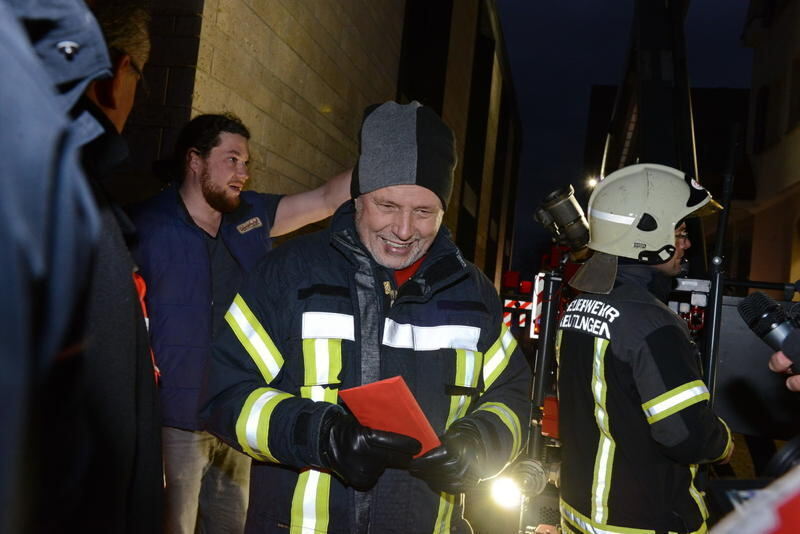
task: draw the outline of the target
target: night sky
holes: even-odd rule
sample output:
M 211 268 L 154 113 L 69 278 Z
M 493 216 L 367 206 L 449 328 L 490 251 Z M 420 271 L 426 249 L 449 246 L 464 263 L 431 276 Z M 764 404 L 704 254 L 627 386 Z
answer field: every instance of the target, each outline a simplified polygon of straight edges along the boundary
M 523 132 L 515 222 L 516 228 L 512 267 L 527 276 L 538 270 L 540 253 L 548 248 L 550 234 L 533 219 L 533 214 L 546 194 L 570 182 L 576 189 L 583 188 L 586 177 L 582 176 L 584 140 L 591 86 L 595 84 L 617 85 L 623 77 L 631 35 L 634 0 L 571 0 L 564 2 L 537 2 L 529 0 L 496 0 L 509 56 Z M 692 0 L 686 24 L 686 35 L 690 82 L 693 87 L 749 87 L 752 53 L 740 41 L 749 2 L 745 0 Z

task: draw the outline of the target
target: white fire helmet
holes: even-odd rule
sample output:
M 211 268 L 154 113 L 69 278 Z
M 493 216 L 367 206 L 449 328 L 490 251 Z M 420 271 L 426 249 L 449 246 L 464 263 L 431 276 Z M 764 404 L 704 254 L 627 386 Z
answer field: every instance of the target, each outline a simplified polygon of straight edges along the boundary
M 588 245 L 595 253 L 569 283 L 580 290 L 606 294 L 611 290 L 616 273 L 617 257 L 629 258 L 648 265 L 655 265 L 667 262 L 675 253 L 675 230 L 682 220 L 691 216 L 703 216 L 720 210 L 721 206 L 713 199 L 708 191 L 681 171 L 660 164 L 636 164 L 615 171 L 600 182 L 593 191 L 588 206 L 588 215 L 590 238 Z

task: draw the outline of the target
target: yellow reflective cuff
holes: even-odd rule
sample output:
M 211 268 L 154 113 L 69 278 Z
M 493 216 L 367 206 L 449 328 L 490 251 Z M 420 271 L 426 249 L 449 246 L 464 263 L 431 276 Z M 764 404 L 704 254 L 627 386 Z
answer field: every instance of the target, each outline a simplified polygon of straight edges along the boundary
M 247 397 L 236 423 L 236 438 L 245 453 L 261 461 L 279 462 L 269 450 L 269 440 L 270 420 L 276 406 L 282 401 L 293 396 L 272 388 L 258 388 Z
M 514 351 L 517 345 L 517 341 L 504 323 L 501 327 L 500 335 L 493 345 L 487 351 L 484 356 L 483 375 L 485 388 L 489 389 L 496 379 L 500 376 L 507 366 Z
M 699 402 L 706 401 L 710 398 L 709 392 L 705 384 L 700 380 L 695 380 L 664 393 L 646 403 L 642 404 L 642 408 L 647 418 L 648 423 L 652 424 Z
M 505 404 L 497 402 L 487 402 L 477 407 L 475 411 L 484 411 L 492 413 L 498 417 L 508 429 L 512 436 L 512 449 L 508 461 L 512 461 L 516 457 L 520 450 L 522 445 L 522 429 L 517 415 Z
M 284 363 L 283 357 L 266 331 L 241 296 L 237 294 L 225 315 L 225 319 L 242 345 L 255 363 L 266 383 L 271 383 L 280 371 Z

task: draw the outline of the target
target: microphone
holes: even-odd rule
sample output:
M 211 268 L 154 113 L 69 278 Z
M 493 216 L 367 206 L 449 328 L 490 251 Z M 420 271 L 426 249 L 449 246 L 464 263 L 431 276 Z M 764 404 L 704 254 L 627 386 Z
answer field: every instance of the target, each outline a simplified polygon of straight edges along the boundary
M 794 320 L 787 316 L 782 306 L 767 295 L 761 292 L 754 292 L 743 299 L 737 307 L 740 315 L 749 328 L 775 351 L 782 351 L 792 362 L 795 369 L 800 369 L 800 333 Z

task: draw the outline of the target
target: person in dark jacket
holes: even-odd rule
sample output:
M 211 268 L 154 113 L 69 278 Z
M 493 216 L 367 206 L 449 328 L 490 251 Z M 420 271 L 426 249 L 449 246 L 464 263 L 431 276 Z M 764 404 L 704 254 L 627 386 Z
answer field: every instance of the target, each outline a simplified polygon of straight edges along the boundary
M 242 190 L 249 178 L 249 130 L 233 115 L 206 114 L 194 118 L 182 129 L 175 148 L 174 170 L 182 179 L 152 199 L 132 209 L 132 217 L 137 227 L 138 239 L 134 254 L 148 288 L 146 297 L 152 345 L 161 376 L 160 395 L 163 414 L 163 442 L 166 485 L 165 530 L 168 534 L 200 531 L 237 532 L 243 531 L 248 499 L 250 459 L 203 430 L 198 415 L 198 395 L 209 358 L 213 336 L 224 324 L 223 317 L 243 278 L 271 249 L 272 239 L 329 216 L 349 195 L 349 171 L 332 178 L 315 190 L 284 196 Z
M 129 149 L 120 134 L 130 113 L 141 71 L 150 53 L 148 4 L 138 0 L 96 0 L 91 7 L 105 38 L 112 64 L 111 76 L 90 83 L 75 112 L 90 115 L 102 128 L 102 133 L 83 149 L 81 160 L 99 212 L 102 229 L 92 267 L 88 294 L 81 313 L 87 324 L 83 349 L 75 358 L 70 379 L 63 375 L 46 392 L 50 433 L 59 437 L 58 454 L 45 454 L 40 460 L 47 490 L 38 509 L 47 511 L 37 515 L 38 532 L 149 533 L 160 531 L 163 483 L 156 381 L 143 314 L 133 278 L 136 270 L 125 240 L 132 232 L 131 223 L 106 190 L 118 167 L 126 161 Z
M 594 252 L 569 283 L 584 293 L 567 305 L 556 334 L 556 353 L 559 360 L 558 385 L 562 449 L 561 504 L 563 532 L 705 533 L 708 514 L 702 495 L 694 485 L 698 464 L 729 460 L 734 446 L 728 426 L 711 411 L 708 389 L 701 378 L 699 354 L 683 321 L 664 304 L 674 277 L 680 273 L 684 251 L 690 247 L 684 218 L 708 213 L 719 207 L 705 189 L 676 169 L 654 164 L 640 164 L 617 170 L 599 183 L 589 200 L 590 247 Z
M 85 294 L 100 227 L 98 213 L 79 161 L 81 148 L 102 131 L 96 120 L 86 113 L 71 113 L 76 101 L 94 79 L 109 74 L 110 64 L 100 28 L 83 3 L 66 0 L 0 1 L 0 117 L 4 126 L 0 135 L 0 248 L 3 257 L 0 275 L 4 303 L 0 309 L 0 501 L 0 533 L 33 532 L 44 514 L 35 501 L 52 495 L 43 481 L 53 478 L 41 465 L 43 457 L 59 456 L 65 465 L 72 465 L 72 459 L 53 453 L 53 440 L 63 437 L 52 431 L 53 411 L 58 405 L 47 400 L 61 401 L 56 394 L 51 397 L 52 386 L 70 386 L 80 361 L 85 314 Z
M 441 223 L 452 190 L 456 151 L 453 133 L 432 110 L 415 102 L 405 105 L 389 102 L 368 109 L 360 133 L 360 154 L 351 187 L 355 200 L 339 207 L 329 229 L 288 242 L 275 250 L 251 273 L 226 314 L 209 369 L 203 416 L 210 431 L 254 458 L 247 532 L 387 533 L 472 532 L 463 515 L 463 493 L 484 479 L 494 476 L 516 457 L 526 438 L 530 370 L 514 338 L 502 322 L 502 308 L 494 287 L 474 265 L 466 261 Z M 404 379 L 443 444 L 419 457 L 420 443 L 411 437 L 362 426 L 339 402 L 339 390 L 398 376 Z

